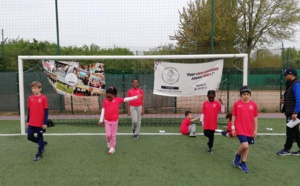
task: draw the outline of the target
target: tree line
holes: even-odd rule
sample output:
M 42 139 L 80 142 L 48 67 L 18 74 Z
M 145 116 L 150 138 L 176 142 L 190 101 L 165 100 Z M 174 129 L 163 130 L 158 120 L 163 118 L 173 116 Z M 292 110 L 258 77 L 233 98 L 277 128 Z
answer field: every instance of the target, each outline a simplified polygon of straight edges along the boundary
M 212 53 L 211 42 L 213 38 L 214 53 L 222 54 L 233 53 L 247 53 L 249 57 L 249 68 L 264 68 L 271 67 L 275 68 L 292 67 L 296 67 L 300 65 L 299 51 L 295 48 L 285 49 L 280 49 L 276 53 L 272 50 L 268 49 L 272 44 L 282 42 L 286 40 L 292 40 L 297 30 L 297 26 L 300 22 L 300 9 L 299 0 L 234 0 L 214 1 L 214 17 L 212 17 L 212 0 L 191 0 L 187 4 L 179 13 L 180 23 L 178 29 L 174 33 L 170 35 L 170 39 L 176 41 L 176 44 L 168 44 L 155 47 L 144 52 L 144 55 L 161 55 L 184 54 L 208 54 Z M 35 39 L 32 41 L 16 38 L 1 44 L 4 50 L 0 63 L 0 71 L 17 71 L 17 55 L 56 55 L 56 44 L 48 41 L 39 41 Z M 106 73 L 153 73 L 153 61 L 148 60 L 108 60 L 104 61 Z M 113 47 L 115 48 L 102 48 L 96 44 L 80 46 L 65 46 L 60 48 L 60 55 L 134 55 L 134 53 L 127 48 Z M 33 61 L 24 65 L 24 69 L 31 69 L 37 65 L 39 61 Z M 235 62 L 225 63 L 225 67 L 230 67 L 239 64 Z M 212 18 L 214 18 L 214 33 L 212 36 Z M 92 62 L 94 61 L 81 61 L 83 63 Z M 181 59 L 176 61 L 183 62 Z

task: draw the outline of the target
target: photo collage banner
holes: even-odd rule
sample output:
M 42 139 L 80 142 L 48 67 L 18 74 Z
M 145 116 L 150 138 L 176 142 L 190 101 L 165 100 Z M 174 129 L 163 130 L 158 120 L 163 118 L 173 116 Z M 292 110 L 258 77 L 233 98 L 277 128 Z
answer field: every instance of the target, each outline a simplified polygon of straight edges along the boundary
M 105 86 L 104 63 L 97 63 L 85 65 L 80 65 L 79 62 L 66 61 L 44 60 L 42 62 L 45 71 L 47 75 L 49 81 L 59 94 L 69 95 L 74 96 L 94 96 L 105 95 Z

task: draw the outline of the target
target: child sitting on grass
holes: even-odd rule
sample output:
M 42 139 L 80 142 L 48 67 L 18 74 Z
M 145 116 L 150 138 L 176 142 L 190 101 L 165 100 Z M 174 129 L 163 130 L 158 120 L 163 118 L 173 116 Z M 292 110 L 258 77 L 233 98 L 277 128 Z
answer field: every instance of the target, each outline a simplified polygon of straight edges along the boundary
M 185 114 L 185 118 L 182 122 L 180 128 L 180 132 L 184 135 L 189 135 L 189 137 L 196 137 L 196 133 L 195 135 L 196 129 L 196 124 L 192 124 L 190 123 L 197 120 L 200 118 L 196 118 L 192 119 L 193 116 L 191 111 L 186 111 Z
M 227 120 L 228 118 L 227 130 L 226 131 L 222 131 L 221 133 L 223 136 L 230 137 L 234 137 L 232 134 L 232 128 L 231 130 L 232 122 L 232 113 L 227 113 L 226 118 Z

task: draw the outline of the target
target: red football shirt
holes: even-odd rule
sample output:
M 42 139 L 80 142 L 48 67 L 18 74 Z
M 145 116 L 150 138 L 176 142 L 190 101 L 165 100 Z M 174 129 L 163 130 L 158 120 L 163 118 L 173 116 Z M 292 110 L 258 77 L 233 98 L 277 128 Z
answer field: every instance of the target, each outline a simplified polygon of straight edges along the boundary
M 44 120 L 44 109 L 47 109 L 48 107 L 48 103 L 47 99 L 45 95 L 42 94 L 38 96 L 33 95 L 29 96 L 28 101 L 28 107 L 30 110 L 29 121 L 29 125 L 31 126 L 38 127 L 42 127 Z
M 242 102 L 241 100 L 234 102 L 234 106 L 232 111 L 232 115 L 236 117 L 235 120 L 235 126 L 236 134 L 239 135 L 244 135 L 248 137 L 252 137 L 253 136 L 254 128 L 254 118 L 258 116 L 258 109 L 256 103 L 250 100 L 248 103 Z
M 227 131 L 230 135 L 232 138 L 233 134 L 232 136 L 232 131 L 231 127 L 232 125 L 232 121 L 229 121 L 227 125 Z
M 142 97 L 138 99 L 130 101 L 129 104 L 131 106 L 141 106 L 143 101 L 144 95 L 143 89 L 142 91 L 140 88 L 132 88 L 128 90 L 127 93 L 127 97 L 138 96 L 136 95 L 142 94 Z
M 180 128 L 180 130 L 183 135 L 187 135 L 189 130 L 189 126 L 191 123 L 190 119 L 189 118 L 185 118 L 182 122 Z
M 202 114 L 204 114 L 204 130 L 216 130 L 217 128 L 217 122 L 218 114 L 221 110 L 221 103 L 217 101 L 210 102 L 206 100 L 203 104 L 202 110 Z
M 124 102 L 124 98 L 115 97 L 112 101 L 108 101 L 108 100 L 109 99 L 105 98 L 101 107 L 105 109 L 104 115 L 104 119 L 108 121 L 117 121 L 119 117 L 119 108 L 120 104 Z

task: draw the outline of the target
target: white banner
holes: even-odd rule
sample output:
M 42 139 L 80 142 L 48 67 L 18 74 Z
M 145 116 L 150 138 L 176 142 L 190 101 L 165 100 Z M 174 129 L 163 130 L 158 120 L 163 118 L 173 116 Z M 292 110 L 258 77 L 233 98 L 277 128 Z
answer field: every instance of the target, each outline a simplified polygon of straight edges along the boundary
M 163 62 L 154 62 L 154 68 L 155 72 L 154 81 L 154 86 L 153 93 L 159 95 L 179 97 L 182 96 L 187 96 L 206 95 L 208 90 L 217 90 L 219 87 L 221 81 L 224 61 L 222 60 L 218 60 L 213 62 L 194 64 L 175 63 Z

